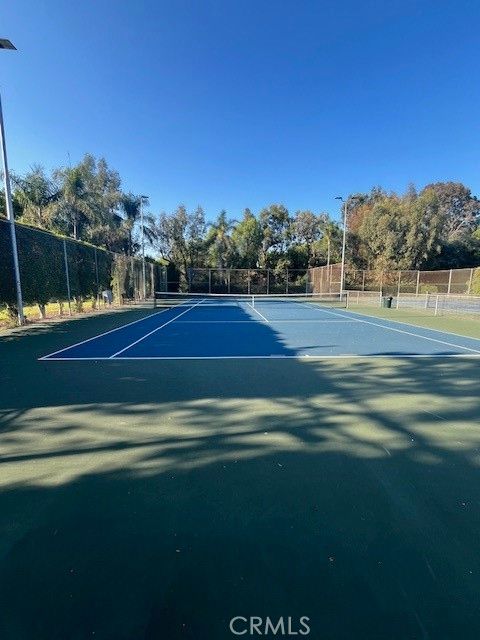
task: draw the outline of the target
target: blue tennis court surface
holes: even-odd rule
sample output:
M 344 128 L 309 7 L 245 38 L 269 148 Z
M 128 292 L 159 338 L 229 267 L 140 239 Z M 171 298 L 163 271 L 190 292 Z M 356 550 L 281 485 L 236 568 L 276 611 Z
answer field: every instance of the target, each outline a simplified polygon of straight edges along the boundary
M 221 358 L 322 358 L 398 356 L 405 357 L 431 357 L 480 356 L 480 340 L 363 315 L 344 309 L 317 303 L 277 300 L 259 300 L 252 305 L 246 300 L 211 300 L 207 298 L 187 298 L 179 304 L 150 314 L 141 319 L 43 357 L 43 360 L 166 359 Z

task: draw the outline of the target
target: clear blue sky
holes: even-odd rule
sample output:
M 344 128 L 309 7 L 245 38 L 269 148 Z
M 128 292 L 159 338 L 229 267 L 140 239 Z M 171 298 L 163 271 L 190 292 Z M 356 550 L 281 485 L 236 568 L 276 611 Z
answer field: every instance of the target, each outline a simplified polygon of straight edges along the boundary
M 369 190 L 374 184 L 402 192 L 411 181 L 420 186 L 432 181 L 458 179 L 480 193 L 480 118 L 479 45 L 480 3 L 476 0 L 357 0 L 333 1 L 194 0 L 118 0 L 16 0 L 1 6 L 1 35 L 14 41 L 19 52 L 0 52 L 0 82 L 4 103 L 11 168 L 21 172 L 36 163 L 51 167 L 78 161 L 86 151 L 105 158 L 122 176 L 125 189 L 151 195 L 152 211 L 171 210 L 181 201 L 191 208 L 202 203 L 210 219 L 223 207 L 235 218 L 246 205 L 256 211 L 271 202 L 282 202 L 293 211 L 304 208 L 338 214 L 334 195 Z

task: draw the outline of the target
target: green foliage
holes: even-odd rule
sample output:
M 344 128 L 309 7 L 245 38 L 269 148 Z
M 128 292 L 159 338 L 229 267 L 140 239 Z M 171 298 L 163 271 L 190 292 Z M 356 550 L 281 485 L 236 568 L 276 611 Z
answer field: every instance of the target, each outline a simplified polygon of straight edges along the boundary
M 419 288 L 419 293 L 424 294 L 434 294 L 438 293 L 438 286 L 430 284 L 421 284 Z
M 474 270 L 474 271 L 471 284 L 471 288 L 470 293 L 474 295 L 480 295 L 480 267 L 479 267 Z
M 275 267 L 278 260 L 285 252 L 288 246 L 290 238 L 290 229 L 291 221 L 288 210 L 284 205 L 274 204 L 264 209 L 260 212 L 259 219 L 263 237 L 262 244 L 262 249 L 260 259 L 261 266 Z
M 442 231 L 443 239 L 446 243 L 456 240 L 461 237 L 470 235 L 477 225 L 480 215 L 480 202 L 471 192 L 466 186 L 460 183 L 448 182 L 438 182 L 426 186 L 422 192 L 422 194 L 429 191 L 434 193 L 437 199 L 439 210 L 444 220 Z
M 233 244 L 236 256 L 235 267 L 240 268 L 254 268 L 258 265 L 259 259 L 259 255 L 262 245 L 262 230 L 259 222 L 249 209 L 245 209 L 243 219 L 237 224 L 233 230 L 231 239 Z

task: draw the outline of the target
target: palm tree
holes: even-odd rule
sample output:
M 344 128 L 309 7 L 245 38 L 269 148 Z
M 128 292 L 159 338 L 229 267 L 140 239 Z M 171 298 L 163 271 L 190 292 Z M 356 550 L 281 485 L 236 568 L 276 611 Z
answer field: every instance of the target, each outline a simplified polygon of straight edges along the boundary
M 209 224 L 210 230 L 207 237 L 207 243 L 211 250 L 212 256 L 216 264 L 220 268 L 225 268 L 228 264 L 233 249 L 233 245 L 230 233 L 235 228 L 236 220 L 228 220 L 226 211 L 222 210 L 219 214 L 215 222 Z
M 125 217 L 124 222 L 128 238 L 128 248 L 127 253 L 133 256 L 138 247 L 134 245 L 133 236 L 134 227 L 141 217 L 141 196 L 137 196 L 131 193 L 124 193 L 120 201 L 120 208 Z M 152 215 L 144 213 L 144 232 L 146 240 L 151 245 L 156 238 L 155 221 Z M 143 200 L 143 203 L 148 205 L 148 201 Z
M 15 186 L 15 198 L 22 210 L 22 216 L 25 221 L 32 223 L 44 228 L 50 226 L 52 211 L 52 204 L 59 198 L 59 193 L 56 189 L 52 181 L 46 176 L 43 168 L 39 165 L 34 165 L 29 173 L 22 177 L 13 175 L 12 180 Z
M 87 223 L 92 217 L 92 209 L 89 202 L 89 194 L 82 173 L 82 168 L 79 166 L 71 168 L 64 168 L 59 170 L 55 173 L 55 177 L 58 181 L 60 185 L 59 190 L 61 195 L 58 207 L 60 215 L 71 229 L 73 238 L 79 239 L 82 224 Z

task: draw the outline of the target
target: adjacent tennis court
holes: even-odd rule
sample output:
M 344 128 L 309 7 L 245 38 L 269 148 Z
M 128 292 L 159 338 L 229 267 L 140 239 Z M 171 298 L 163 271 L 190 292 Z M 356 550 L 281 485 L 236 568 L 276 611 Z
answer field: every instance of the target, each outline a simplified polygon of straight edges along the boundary
M 237 358 L 324 358 L 397 356 L 406 357 L 459 356 L 480 357 L 480 340 L 391 321 L 365 317 L 346 308 L 346 298 L 339 294 L 246 295 L 158 294 L 155 302 L 164 307 L 141 319 L 45 355 L 43 359 L 54 360 Z

